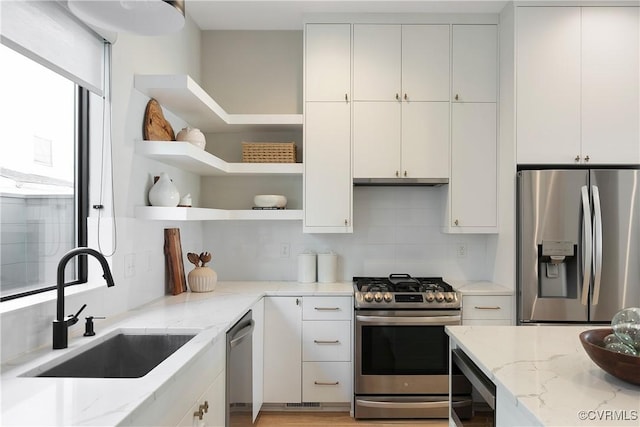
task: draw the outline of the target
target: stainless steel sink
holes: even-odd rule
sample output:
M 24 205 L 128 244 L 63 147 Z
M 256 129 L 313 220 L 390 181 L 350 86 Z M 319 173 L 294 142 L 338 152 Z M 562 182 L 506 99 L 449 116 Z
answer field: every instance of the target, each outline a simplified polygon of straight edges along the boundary
M 120 333 L 56 366 L 36 375 L 38 377 L 91 378 L 139 378 L 145 375 L 194 337 L 196 334 L 182 334 L 178 335 L 170 334 L 155 335 L 151 334 L 126 334 Z

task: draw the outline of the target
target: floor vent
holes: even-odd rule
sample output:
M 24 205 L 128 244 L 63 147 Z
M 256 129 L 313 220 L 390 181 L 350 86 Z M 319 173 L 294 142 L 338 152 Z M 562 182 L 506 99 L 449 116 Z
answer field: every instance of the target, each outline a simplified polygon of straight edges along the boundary
M 285 407 L 290 408 L 318 408 L 321 406 L 320 403 L 316 402 L 304 402 L 302 403 L 287 403 L 286 402 Z

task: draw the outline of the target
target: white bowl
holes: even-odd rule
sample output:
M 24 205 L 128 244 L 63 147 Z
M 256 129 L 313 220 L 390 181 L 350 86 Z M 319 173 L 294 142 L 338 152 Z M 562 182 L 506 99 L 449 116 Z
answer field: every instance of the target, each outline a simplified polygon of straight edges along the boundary
M 191 143 L 199 148 L 204 150 L 206 144 L 206 140 L 204 135 L 199 129 L 186 127 L 179 131 L 176 137 L 176 141 L 185 141 Z
M 286 206 L 287 200 L 285 196 L 281 195 L 256 195 L 254 198 L 254 204 L 256 207 L 271 208 L 282 208 Z

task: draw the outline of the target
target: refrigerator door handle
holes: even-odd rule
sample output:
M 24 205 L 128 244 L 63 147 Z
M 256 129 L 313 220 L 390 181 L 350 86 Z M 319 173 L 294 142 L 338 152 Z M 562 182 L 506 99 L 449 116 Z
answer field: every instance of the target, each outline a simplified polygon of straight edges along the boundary
M 592 301 L 593 306 L 598 304 L 601 283 L 602 265 L 602 215 L 599 191 L 598 186 L 592 186 L 593 207 L 594 213 L 594 229 L 593 244 L 594 264 L 593 268 L 594 276 L 594 285 Z
M 591 276 L 592 253 L 593 249 L 592 237 L 591 216 L 590 204 L 588 188 L 586 185 L 581 187 L 581 194 L 583 214 L 582 221 L 583 229 L 582 250 L 583 268 L 582 267 L 583 274 L 582 295 L 581 302 L 586 307 L 588 299 L 589 283 Z

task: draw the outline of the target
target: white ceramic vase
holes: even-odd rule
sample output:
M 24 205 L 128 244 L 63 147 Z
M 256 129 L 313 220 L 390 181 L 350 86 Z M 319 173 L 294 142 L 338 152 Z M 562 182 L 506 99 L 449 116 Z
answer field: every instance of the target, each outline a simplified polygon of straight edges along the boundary
M 192 292 L 210 292 L 214 290 L 216 286 L 217 282 L 217 273 L 209 267 L 203 266 L 198 266 L 188 273 L 188 280 L 189 286 Z
M 180 196 L 176 186 L 172 182 L 167 173 L 162 172 L 158 180 L 151 188 L 148 195 L 150 204 L 153 206 L 170 207 L 176 207 L 180 201 Z
M 204 135 L 199 129 L 187 127 L 180 130 L 176 136 L 176 141 L 185 141 L 190 143 L 204 150 L 206 144 L 206 140 Z

